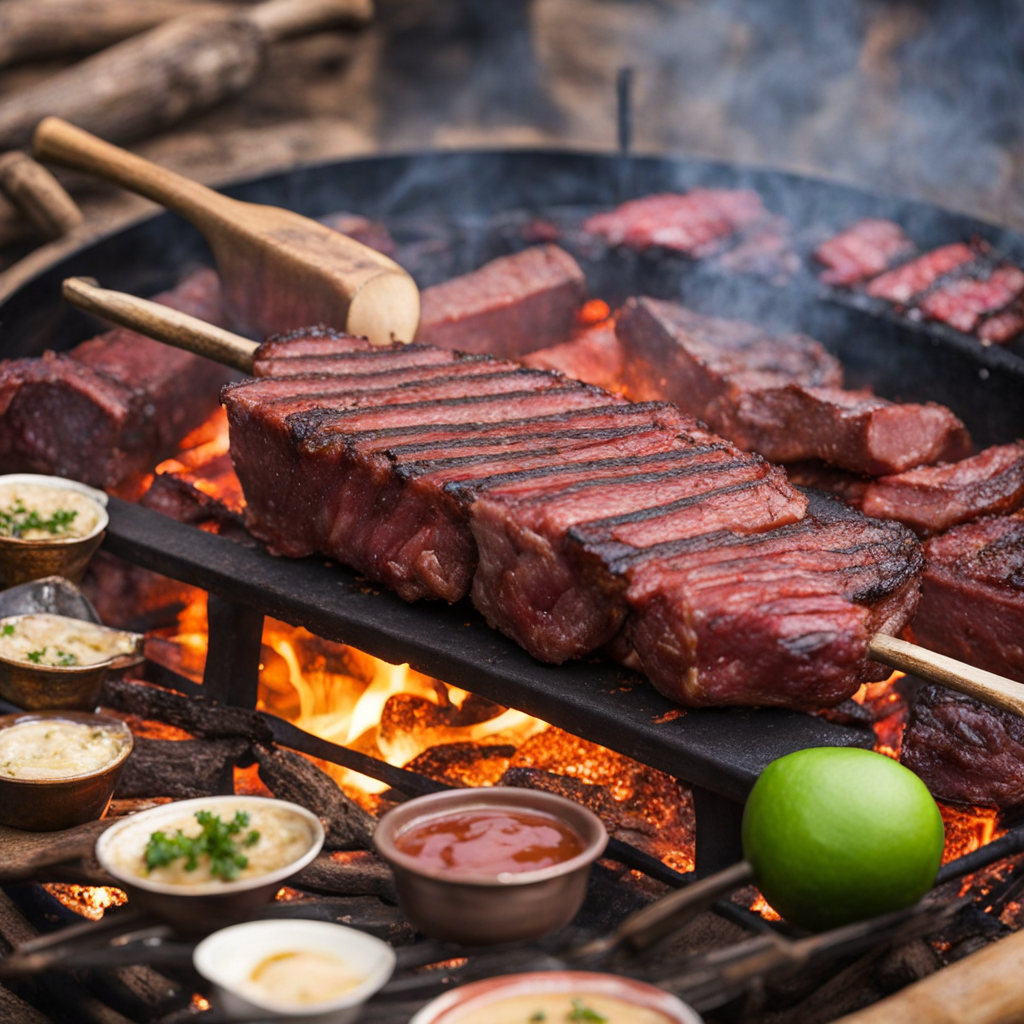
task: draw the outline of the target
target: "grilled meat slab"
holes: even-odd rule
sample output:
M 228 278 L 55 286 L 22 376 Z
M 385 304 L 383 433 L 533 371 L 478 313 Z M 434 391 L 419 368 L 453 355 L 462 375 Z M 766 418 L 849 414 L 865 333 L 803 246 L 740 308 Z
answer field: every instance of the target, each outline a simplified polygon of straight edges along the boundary
M 623 355 L 621 345 L 615 333 L 614 322 L 607 321 L 588 328 L 570 341 L 530 353 L 521 360 L 524 365 L 540 369 L 555 370 L 575 379 L 615 392 L 622 390 L 623 370 Z
M 822 283 L 839 286 L 849 286 L 881 274 L 914 250 L 913 244 L 899 225 L 889 220 L 868 218 L 858 221 L 842 232 L 817 247 L 813 256 L 827 268 L 818 276 Z
M 13 360 L 0 364 L 0 472 L 26 471 L 66 476 L 134 498 L 142 478 L 189 433 L 217 409 L 216 394 L 231 372 L 216 363 L 154 341 L 120 327 L 85 342 L 65 354 Z M 157 302 L 222 325 L 219 284 L 213 271 L 203 269 L 187 277 L 174 289 L 156 297 Z
M 1024 721 L 1017 715 L 980 703 L 972 698 L 939 686 L 923 687 L 912 711 L 904 735 L 900 761 L 921 778 L 935 797 L 948 802 L 1008 809 L 1024 804 Z
M 902 629 L 914 607 L 918 546 L 907 530 L 829 507 L 806 519 L 807 498 L 792 489 L 781 471 L 721 439 L 671 405 L 631 402 L 564 377 L 483 357 L 407 345 L 368 350 L 359 341 L 319 330 L 265 343 L 256 360 L 258 379 L 228 386 L 223 394 L 231 426 L 232 455 L 246 495 L 249 530 L 285 555 L 319 552 L 343 561 L 410 600 L 428 596 L 454 600 L 469 592 L 488 620 L 542 660 L 557 662 L 589 652 L 626 631 L 659 688 L 688 703 L 771 703 L 812 706 L 843 699 L 870 673 L 864 656 L 869 631 Z M 660 658 L 647 638 L 675 630 L 674 644 L 698 619 L 712 626 L 729 604 L 727 569 L 718 570 L 705 615 L 701 573 L 724 547 L 745 557 L 729 557 L 738 601 L 767 602 L 769 592 L 791 603 L 761 621 L 758 634 L 777 652 L 740 685 L 723 662 L 727 629 L 685 647 L 686 654 Z M 319 359 L 321 373 L 287 374 L 291 359 L 308 372 Z M 684 690 L 676 685 L 680 671 L 700 680 Z M 764 536 L 766 547 L 743 547 L 752 536 Z
M 921 604 L 913 627 L 916 640 L 924 646 L 1024 683 L 1024 511 L 1012 515 L 992 517 L 959 526 L 926 542 Z
M 672 401 L 744 449 L 757 451 L 775 463 L 819 459 L 848 470 L 871 475 L 900 472 L 918 465 L 958 458 L 969 453 L 969 437 L 960 419 L 938 404 L 896 404 L 866 393 L 842 390 L 840 365 L 815 341 L 800 335 L 768 336 L 751 325 L 699 315 L 676 304 L 646 298 L 630 299 L 617 319 L 617 333 L 623 347 L 629 394 Z
M 509 357 L 563 342 L 569 338 L 586 291 L 584 274 L 571 255 L 551 244 L 528 248 L 516 254 L 495 259 L 473 272 L 425 289 L 421 297 L 421 319 L 416 341 L 426 344 Z

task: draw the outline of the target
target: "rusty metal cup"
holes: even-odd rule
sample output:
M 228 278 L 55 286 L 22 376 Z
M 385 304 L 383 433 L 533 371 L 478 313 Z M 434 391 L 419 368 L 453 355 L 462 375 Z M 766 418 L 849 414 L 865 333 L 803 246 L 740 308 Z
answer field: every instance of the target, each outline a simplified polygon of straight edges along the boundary
M 103 817 L 133 745 L 132 733 L 120 719 L 107 716 L 69 711 L 9 714 L 0 718 L 0 730 L 10 728 L 20 723 L 53 720 L 95 725 L 113 731 L 123 738 L 123 748 L 118 758 L 97 771 L 62 779 L 22 779 L 0 775 L 0 824 L 30 831 L 54 831 L 68 828 Z
M 59 477 L 31 474 L 10 474 L 0 476 L 0 487 L 6 484 L 25 484 L 75 492 L 91 500 L 97 507 L 99 514 L 97 524 L 89 534 L 81 537 L 57 537 L 32 540 L 12 537 L 0 537 L 0 590 L 38 578 L 57 575 L 76 583 L 80 582 L 90 560 L 102 541 L 109 519 L 106 509 L 107 495 L 103 492 L 74 481 Z
M 585 897 L 592 863 L 603 853 L 608 837 L 602 822 L 592 812 L 573 802 L 553 794 L 503 787 L 452 790 L 417 798 L 392 809 L 380 819 L 374 837 L 378 852 L 393 868 L 400 904 L 411 921 L 426 935 L 464 945 L 487 945 L 534 940 L 554 932 L 569 924 L 581 907 Z M 444 814 L 483 808 L 493 808 L 546 813 L 571 827 L 583 839 L 584 851 L 571 859 L 540 870 L 490 875 L 458 875 L 422 866 L 417 859 L 399 850 L 395 841 L 399 834 L 418 822 Z

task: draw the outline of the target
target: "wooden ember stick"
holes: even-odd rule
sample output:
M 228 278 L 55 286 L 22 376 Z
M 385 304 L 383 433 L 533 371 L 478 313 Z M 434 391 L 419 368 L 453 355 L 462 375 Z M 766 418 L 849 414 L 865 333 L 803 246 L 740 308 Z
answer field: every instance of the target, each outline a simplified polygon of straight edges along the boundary
M 153 338 L 217 359 L 216 351 L 221 351 L 227 364 L 243 370 L 245 361 L 251 371 L 253 353 L 259 348 L 255 343 L 149 301 L 99 287 L 84 278 L 71 278 L 64 281 L 63 295 L 69 302 L 94 314 Z M 869 640 L 868 651 L 871 658 L 891 667 L 965 693 L 984 703 L 1024 716 L 1024 685 L 885 634 L 876 634 Z
M 94 52 L 187 13 L 223 9 L 224 5 L 193 0 L 8 0 L 0 5 L 0 67 L 19 62 L 72 54 Z
M 331 894 L 380 896 L 397 902 L 393 876 L 387 865 L 371 856 L 354 861 L 339 861 L 327 853 L 322 853 L 287 884 L 292 886 Z
M 836 1024 L 903 1024 L 916 1021 L 932 1024 L 1007 1024 L 1024 1019 L 1024 937 L 1023 931 L 1001 940 L 937 972 L 873 1006 L 841 1018 Z
M 116 792 L 118 798 L 158 797 L 162 796 L 181 799 L 233 793 L 233 768 L 238 761 L 249 760 L 250 742 L 244 738 L 185 740 L 159 740 L 136 737 L 132 751 L 125 764 Z
M 235 201 L 52 117 L 42 121 L 35 134 L 34 151 L 37 158 L 97 175 L 156 201 L 185 217 L 202 232 L 215 254 L 226 310 L 239 328 L 261 338 L 302 325 L 322 323 L 381 344 L 412 341 L 419 323 L 420 299 L 417 286 L 409 274 L 388 257 L 320 223 L 280 208 Z
M 76 203 L 52 174 L 26 154 L 18 150 L 0 155 L 0 188 L 18 209 L 24 218 L 46 237 L 51 239 L 61 237 L 82 223 L 85 218 Z
M 149 136 L 248 87 L 263 69 L 269 43 L 346 23 L 364 24 L 373 15 L 372 0 L 269 0 L 258 6 L 188 13 L 115 45 L 36 84 L 17 91 L 0 101 L 0 150 L 27 145 L 37 124 L 46 116 L 58 115 L 111 140 L 126 141 Z
M 300 803 L 326 822 L 327 836 L 325 847 L 332 850 L 371 849 L 375 820 L 341 791 L 333 779 L 306 758 L 286 749 L 256 745 L 254 752 L 261 780 L 278 798 Z

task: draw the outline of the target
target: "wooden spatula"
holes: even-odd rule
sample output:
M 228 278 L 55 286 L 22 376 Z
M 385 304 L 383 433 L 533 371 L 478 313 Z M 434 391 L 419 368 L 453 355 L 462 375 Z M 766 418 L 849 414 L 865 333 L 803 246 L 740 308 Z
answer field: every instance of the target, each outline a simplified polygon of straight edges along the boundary
M 93 174 L 153 200 L 185 217 L 203 233 L 213 251 L 221 279 L 226 308 L 239 330 L 260 337 L 321 322 L 379 344 L 413 340 L 419 320 L 419 292 L 413 280 L 398 264 L 374 250 L 315 221 L 282 209 L 236 201 L 104 141 L 59 119 L 47 117 L 35 132 L 34 153 L 38 159 Z

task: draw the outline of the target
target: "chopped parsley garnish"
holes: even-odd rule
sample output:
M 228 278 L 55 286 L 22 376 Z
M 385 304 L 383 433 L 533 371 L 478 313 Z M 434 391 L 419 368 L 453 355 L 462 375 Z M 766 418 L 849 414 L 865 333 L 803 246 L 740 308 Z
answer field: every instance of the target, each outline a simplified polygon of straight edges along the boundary
M 260 833 L 252 829 L 243 837 L 236 839 L 249 823 L 249 814 L 239 810 L 230 822 L 224 823 L 217 814 L 207 811 L 198 811 L 194 816 L 201 827 L 200 835 L 193 837 L 186 837 L 180 829 L 169 835 L 161 831 L 152 834 L 145 850 L 146 865 L 149 870 L 169 864 L 180 858 L 185 858 L 185 871 L 194 871 L 203 855 L 210 857 L 210 874 L 229 881 L 237 878 L 241 870 L 248 865 L 248 859 L 241 851 L 259 841 Z
M 567 1019 L 572 1022 L 584 1022 L 584 1024 L 607 1024 L 607 1018 L 595 1010 L 586 1006 L 582 999 L 577 998 L 572 1000 L 572 1009 Z
M 77 515 L 78 511 L 59 508 L 48 518 L 43 519 L 37 510 L 28 510 L 20 498 L 14 504 L 0 510 L 0 536 L 19 538 L 29 531 L 47 532 L 53 535 L 67 532 Z
M 47 651 L 46 647 L 39 650 L 31 651 L 26 654 L 26 658 L 34 664 L 40 664 Z
M 73 653 L 64 651 L 57 647 L 49 662 L 45 663 L 61 667 L 71 667 L 79 664 L 78 656 Z M 25 656 L 28 660 L 35 664 L 42 664 L 49 648 L 44 647 L 39 650 L 28 652 Z
M 6 637 L 14 635 L 15 629 L 14 624 L 5 624 L 0 632 L 3 637 Z
M 528 1019 L 528 1024 L 540 1024 L 548 1019 L 545 1012 L 540 1010 L 532 1014 Z

